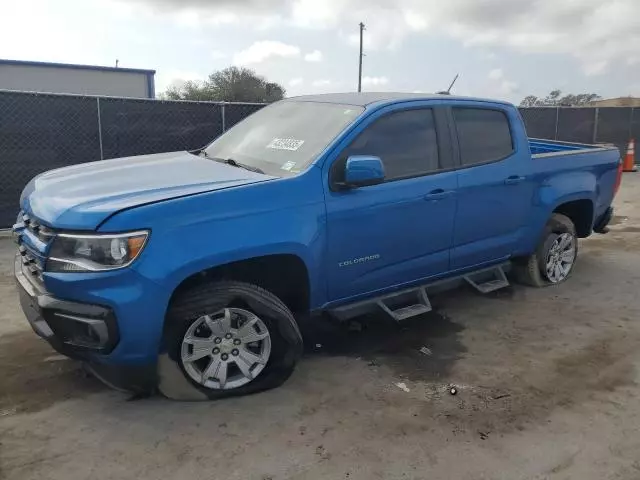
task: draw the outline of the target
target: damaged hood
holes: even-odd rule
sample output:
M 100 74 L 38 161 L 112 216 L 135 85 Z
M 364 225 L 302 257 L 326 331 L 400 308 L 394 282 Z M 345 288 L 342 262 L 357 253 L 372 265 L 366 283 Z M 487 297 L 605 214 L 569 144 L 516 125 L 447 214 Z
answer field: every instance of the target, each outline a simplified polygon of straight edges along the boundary
M 54 228 L 86 230 L 96 229 L 101 222 L 118 211 L 142 205 L 189 195 L 213 191 L 272 179 L 273 177 L 218 162 L 183 151 L 121 158 L 88 163 L 57 169 L 38 175 L 27 184 L 21 196 L 20 203 L 22 209 Z

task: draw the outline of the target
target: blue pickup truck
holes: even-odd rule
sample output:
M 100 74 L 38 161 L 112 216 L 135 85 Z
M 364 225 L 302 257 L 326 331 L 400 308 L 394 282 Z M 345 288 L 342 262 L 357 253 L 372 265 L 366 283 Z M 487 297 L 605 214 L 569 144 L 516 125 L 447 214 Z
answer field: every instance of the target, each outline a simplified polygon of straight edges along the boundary
M 512 277 L 535 287 L 560 283 L 570 275 L 576 259 L 579 238 L 606 231 L 621 176 L 619 153 L 616 148 L 528 139 L 517 108 L 504 102 L 439 95 L 349 93 L 298 97 L 277 102 L 253 114 L 202 149 L 100 161 L 53 170 L 35 177 L 24 189 L 14 233 L 19 247 L 14 266 L 23 310 L 34 331 L 64 355 L 84 361 L 99 378 L 113 386 L 139 392 L 157 389 L 176 399 L 216 398 L 251 393 L 280 385 L 290 376 L 304 349 L 297 319 L 333 316 L 343 320 L 378 309 L 397 322 L 429 311 L 431 288 L 466 281 L 483 293 L 503 287 Z

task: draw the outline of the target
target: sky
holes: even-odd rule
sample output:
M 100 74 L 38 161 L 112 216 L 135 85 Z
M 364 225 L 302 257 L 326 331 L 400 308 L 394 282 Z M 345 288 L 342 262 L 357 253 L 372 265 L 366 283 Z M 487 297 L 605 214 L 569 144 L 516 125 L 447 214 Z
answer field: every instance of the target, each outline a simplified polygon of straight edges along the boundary
M 527 94 L 543 96 L 555 88 L 567 93 L 596 93 L 606 98 L 640 94 L 640 0 L 127 0 L 0 0 L 4 19 L 0 34 L 0 58 L 113 66 L 117 58 L 121 67 L 156 69 L 156 93 L 186 80 L 201 80 L 214 71 L 232 65 L 245 66 L 286 88 L 287 96 L 338 91 L 353 91 L 357 88 L 359 23 L 364 21 L 363 91 L 433 92 L 445 89 L 456 74 L 461 74 L 452 93 L 502 99 L 518 103 Z

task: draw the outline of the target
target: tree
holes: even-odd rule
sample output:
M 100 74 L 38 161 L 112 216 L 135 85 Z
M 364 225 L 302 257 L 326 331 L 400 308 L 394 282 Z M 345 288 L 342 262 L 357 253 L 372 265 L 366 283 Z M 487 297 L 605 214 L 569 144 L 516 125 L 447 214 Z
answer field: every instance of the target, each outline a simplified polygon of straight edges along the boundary
M 539 106 L 540 99 L 537 97 L 533 95 L 528 95 L 521 101 L 520 106 L 521 107 L 532 107 Z
M 252 70 L 233 66 L 210 74 L 207 80 L 201 82 L 191 81 L 186 82 L 181 85 L 169 87 L 162 97 L 171 100 L 220 101 L 237 102 L 249 102 L 270 103 L 284 98 L 286 91 L 282 86 L 274 82 L 269 82 Z
M 587 106 L 592 102 L 601 99 L 601 97 L 594 93 L 570 94 L 561 96 L 562 92 L 559 90 L 553 90 L 544 98 L 540 98 L 533 95 L 529 95 L 522 100 L 520 104 L 521 107 L 550 106 Z

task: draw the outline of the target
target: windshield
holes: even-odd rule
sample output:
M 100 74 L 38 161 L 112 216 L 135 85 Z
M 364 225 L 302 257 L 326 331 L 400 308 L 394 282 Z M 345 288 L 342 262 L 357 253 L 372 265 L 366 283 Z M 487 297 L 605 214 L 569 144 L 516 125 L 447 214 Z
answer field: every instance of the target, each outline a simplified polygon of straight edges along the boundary
M 325 103 L 282 101 L 265 107 L 247 118 L 219 137 L 205 149 L 206 156 L 224 160 L 231 159 L 240 164 L 259 169 L 268 175 L 281 177 L 295 175 L 309 165 L 337 135 L 363 111 L 362 107 Z

